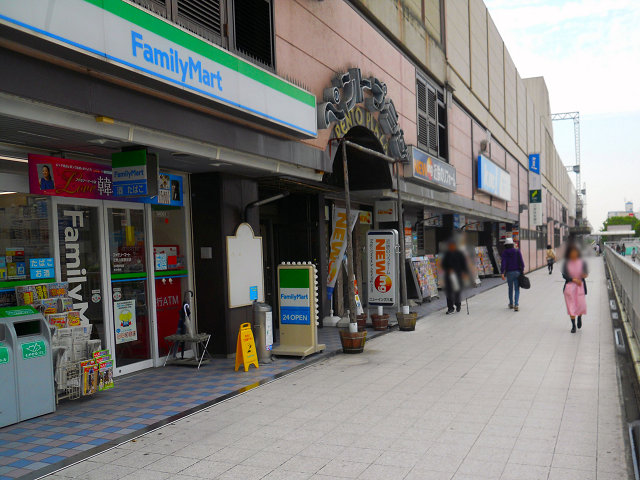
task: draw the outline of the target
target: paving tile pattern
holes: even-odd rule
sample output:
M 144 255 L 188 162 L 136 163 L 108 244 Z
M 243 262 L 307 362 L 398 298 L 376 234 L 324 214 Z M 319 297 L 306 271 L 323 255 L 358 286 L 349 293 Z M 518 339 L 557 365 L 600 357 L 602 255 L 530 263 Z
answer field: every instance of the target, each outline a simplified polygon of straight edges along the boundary
M 515 480 L 612 480 L 632 478 L 616 375 L 616 363 L 602 262 L 592 259 L 588 310 L 583 329 L 572 336 L 564 307 L 560 274 L 532 273 L 532 289 L 522 293 L 520 313 L 506 309 L 506 285 L 481 294 L 470 301 L 471 315 L 444 316 L 442 311 L 419 322 L 415 333 L 397 332 L 370 343 L 362 355 L 336 356 L 218 404 L 61 471 L 47 478 L 188 480 L 201 479 L 356 479 L 455 480 L 488 479 Z

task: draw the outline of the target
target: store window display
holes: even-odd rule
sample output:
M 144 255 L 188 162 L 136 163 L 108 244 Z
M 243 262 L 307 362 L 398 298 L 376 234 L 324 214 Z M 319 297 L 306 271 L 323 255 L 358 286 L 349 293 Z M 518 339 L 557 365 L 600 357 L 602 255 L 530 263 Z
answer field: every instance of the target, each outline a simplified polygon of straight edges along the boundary
M 15 306 L 17 302 L 15 291 L 15 287 L 53 282 L 55 278 L 54 248 L 52 232 L 51 203 L 48 198 L 20 193 L 0 192 L 0 306 Z

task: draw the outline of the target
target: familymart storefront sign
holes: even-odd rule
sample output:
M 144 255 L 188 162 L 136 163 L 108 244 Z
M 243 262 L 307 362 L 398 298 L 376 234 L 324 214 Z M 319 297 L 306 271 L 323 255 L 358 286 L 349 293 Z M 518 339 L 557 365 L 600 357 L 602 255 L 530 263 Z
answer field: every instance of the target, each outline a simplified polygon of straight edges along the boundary
M 0 23 L 24 30 L 47 39 L 163 82 L 173 85 L 281 126 L 306 136 L 317 136 L 315 97 L 310 93 L 166 21 L 122 0 L 0 0 Z

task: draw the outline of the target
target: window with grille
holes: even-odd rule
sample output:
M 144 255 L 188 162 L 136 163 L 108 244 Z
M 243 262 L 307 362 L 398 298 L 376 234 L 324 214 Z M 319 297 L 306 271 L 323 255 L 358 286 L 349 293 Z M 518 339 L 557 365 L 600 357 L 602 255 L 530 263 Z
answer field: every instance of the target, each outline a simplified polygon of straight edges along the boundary
M 230 49 L 253 62 L 271 69 L 275 68 L 274 51 L 272 9 L 272 0 L 128 0 L 158 15 L 211 42 Z
M 424 150 L 437 157 L 447 160 L 448 158 L 447 123 L 447 111 L 443 93 L 421 78 L 419 76 L 416 80 L 417 112 L 418 112 L 417 124 L 418 130 L 418 146 Z
M 261 64 L 270 68 L 274 67 L 272 20 L 272 9 L 271 0 L 233 0 L 233 24 L 234 47 L 237 52 Z

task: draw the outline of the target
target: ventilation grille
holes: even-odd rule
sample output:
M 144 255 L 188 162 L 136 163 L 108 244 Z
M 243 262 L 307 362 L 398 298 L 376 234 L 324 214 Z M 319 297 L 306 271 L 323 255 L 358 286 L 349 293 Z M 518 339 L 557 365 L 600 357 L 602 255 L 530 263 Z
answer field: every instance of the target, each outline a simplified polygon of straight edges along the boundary
M 220 0 L 177 0 L 177 15 L 176 22 L 188 30 L 215 43 L 221 43 L 221 15 Z

